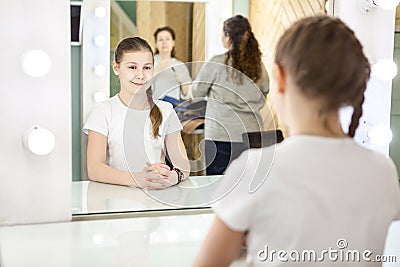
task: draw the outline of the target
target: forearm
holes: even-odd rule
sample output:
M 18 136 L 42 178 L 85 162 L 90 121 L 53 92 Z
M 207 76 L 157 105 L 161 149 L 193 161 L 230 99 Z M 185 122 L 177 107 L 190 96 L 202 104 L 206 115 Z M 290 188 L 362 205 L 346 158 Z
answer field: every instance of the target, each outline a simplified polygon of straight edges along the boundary
M 142 173 L 140 172 L 131 173 L 123 171 L 118 170 L 106 164 L 102 163 L 95 163 L 93 164 L 88 164 L 88 176 L 90 180 L 98 182 L 121 185 L 130 186 L 140 187 L 137 181 L 140 180 Z

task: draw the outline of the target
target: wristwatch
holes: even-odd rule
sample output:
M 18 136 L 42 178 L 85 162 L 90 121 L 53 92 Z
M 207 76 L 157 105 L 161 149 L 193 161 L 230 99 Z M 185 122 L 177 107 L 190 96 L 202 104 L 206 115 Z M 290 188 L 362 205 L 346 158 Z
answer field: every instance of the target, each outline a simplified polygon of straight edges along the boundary
M 183 172 L 179 169 L 175 167 L 174 168 L 173 166 L 172 171 L 175 171 L 177 173 L 178 177 L 178 181 L 177 181 L 176 185 L 182 182 L 184 177 Z

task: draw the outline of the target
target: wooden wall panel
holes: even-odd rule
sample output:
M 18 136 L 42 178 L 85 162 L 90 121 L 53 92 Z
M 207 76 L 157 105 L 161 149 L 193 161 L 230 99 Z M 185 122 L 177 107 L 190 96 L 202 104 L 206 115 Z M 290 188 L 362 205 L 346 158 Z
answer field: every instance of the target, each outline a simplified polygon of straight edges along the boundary
M 190 16 L 191 3 L 179 2 L 167 2 L 166 9 L 166 24 L 174 29 L 176 36 L 175 44 L 176 56 L 179 60 L 183 61 L 187 61 L 189 52 L 188 50 L 190 19 L 189 14 Z
M 286 29 L 295 21 L 306 16 L 321 14 L 325 13 L 324 8 L 325 0 L 271 0 L 265 1 L 253 0 L 249 0 L 249 20 L 250 20 L 256 37 L 260 44 L 264 57 L 263 59 L 267 69 L 270 73 L 271 70 L 275 46 L 278 40 L 284 31 Z
M 141 1 L 137 1 L 136 5 L 137 19 L 137 35 L 145 39 L 154 47 L 154 43 L 155 45 L 153 34 L 155 30 L 159 27 L 166 25 L 166 2 Z
M 192 61 L 196 62 L 197 61 L 205 61 L 205 48 L 206 44 L 205 39 L 205 3 L 194 3 L 193 10 L 193 26 L 192 30 L 193 34 L 192 45 Z M 192 77 L 196 77 L 201 67 L 199 63 L 192 65 Z
M 269 0 L 265 1 L 255 0 L 249 0 L 249 18 L 255 35 L 260 45 L 261 50 L 263 54 L 263 60 L 269 74 L 271 72 L 275 47 L 280 37 L 286 29 L 296 21 L 301 18 L 308 16 L 320 14 L 324 14 L 325 12 L 324 8 L 326 0 Z M 275 122 L 275 126 L 283 131 L 285 136 L 287 135 L 287 128 L 276 115 L 268 98 L 269 104 L 273 118 Z M 269 121 L 264 121 L 264 125 L 274 125 Z M 266 118 L 270 118 L 270 116 L 266 116 Z

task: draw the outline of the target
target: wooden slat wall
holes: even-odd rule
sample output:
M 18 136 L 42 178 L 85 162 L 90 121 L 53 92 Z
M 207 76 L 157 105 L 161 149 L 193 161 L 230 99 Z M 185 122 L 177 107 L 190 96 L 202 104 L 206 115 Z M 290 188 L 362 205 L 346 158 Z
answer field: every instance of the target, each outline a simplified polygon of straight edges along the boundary
M 167 2 L 166 7 L 167 5 L 166 12 L 166 22 L 164 26 L 168 25 L 174 29 L 176 36 L 175 44 L 176 58 L 182 61 L 187 61 L 188 57 L 188 42 L 189 34 L 188 36 L 189 28 L 189 19 L 188 17 L 190 13 L 191 5 L 190 3 L 180 2 Z
M 249 0 L 249 20 L 250 20 L 256 37 L 260 44 L 264 58 L 264 62 L 269 73 L 271 70 L 275 46 L 278 40 L 284 31 L 286 29 L 295 21 L 306 16 L 321 14 L 325 13 L 324 8 L 326 0 L 271 0 L 265 1 L 253 0 Z
M 154 41 L 153 34 L 157 28 L 166 24 L 166 2 L 141 1 L 137 1 L 136 5 L 137 19 L 137 31 L 138 35 L 147 40 L 149 43 L 154 45 Z
M 265 1 L 255 0 L 249 0 L 249 18 L 255 35 L 260 45 L 261 50 L 263 54 L 263 60 L 269 74 L 271 72 L 275 47 L 280 37 L 287 28 L 294 22 L 301 18 L 312 15 L 323 14 L 325 13 L 324 7 L 326 0 L 269 0 Z M 287 129 L 280 119 L 276 115 L 268 98 L 269 104 L 273 119 L 276 127 L 282 130 L 285 136 L 287 136 Z M 266 115 L 265 116 L 264 124 L 273 128 L 273 123 L 269 120 L 270 116 Z M 264 112 L 268 112 L 268 110 L 264 110 Z
M 205 3 L 194 3 L 193 10 L 193 24 L 192 55 L 192 62 L 201 61 L 205 61 L 205 47 L 206 43 L 205 42 Z M 192 77 L 196 77 L 200 69 L 201 65 L 197 63 L 192 65 Z

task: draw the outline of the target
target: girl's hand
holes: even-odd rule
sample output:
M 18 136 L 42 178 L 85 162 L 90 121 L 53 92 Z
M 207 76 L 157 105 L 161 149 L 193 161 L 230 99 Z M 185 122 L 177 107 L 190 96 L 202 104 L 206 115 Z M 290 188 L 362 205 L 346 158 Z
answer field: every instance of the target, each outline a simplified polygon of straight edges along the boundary
M 170 171 L 168 166 L 163 163 L 160 163 L 152 164 L 148 162 L 144 168 L 145 175 L 144 176 L 147 190 L 148 189 L 163 189 L 172 186 L 176 184 L 178 180 L 178 176 L 176 172 L 174 171 Z
M 155 170 L 159 174 L 165 178 L 168 178 L 170 170 L 170 167 L 163 162 L 159 162 L 151 164 Z

